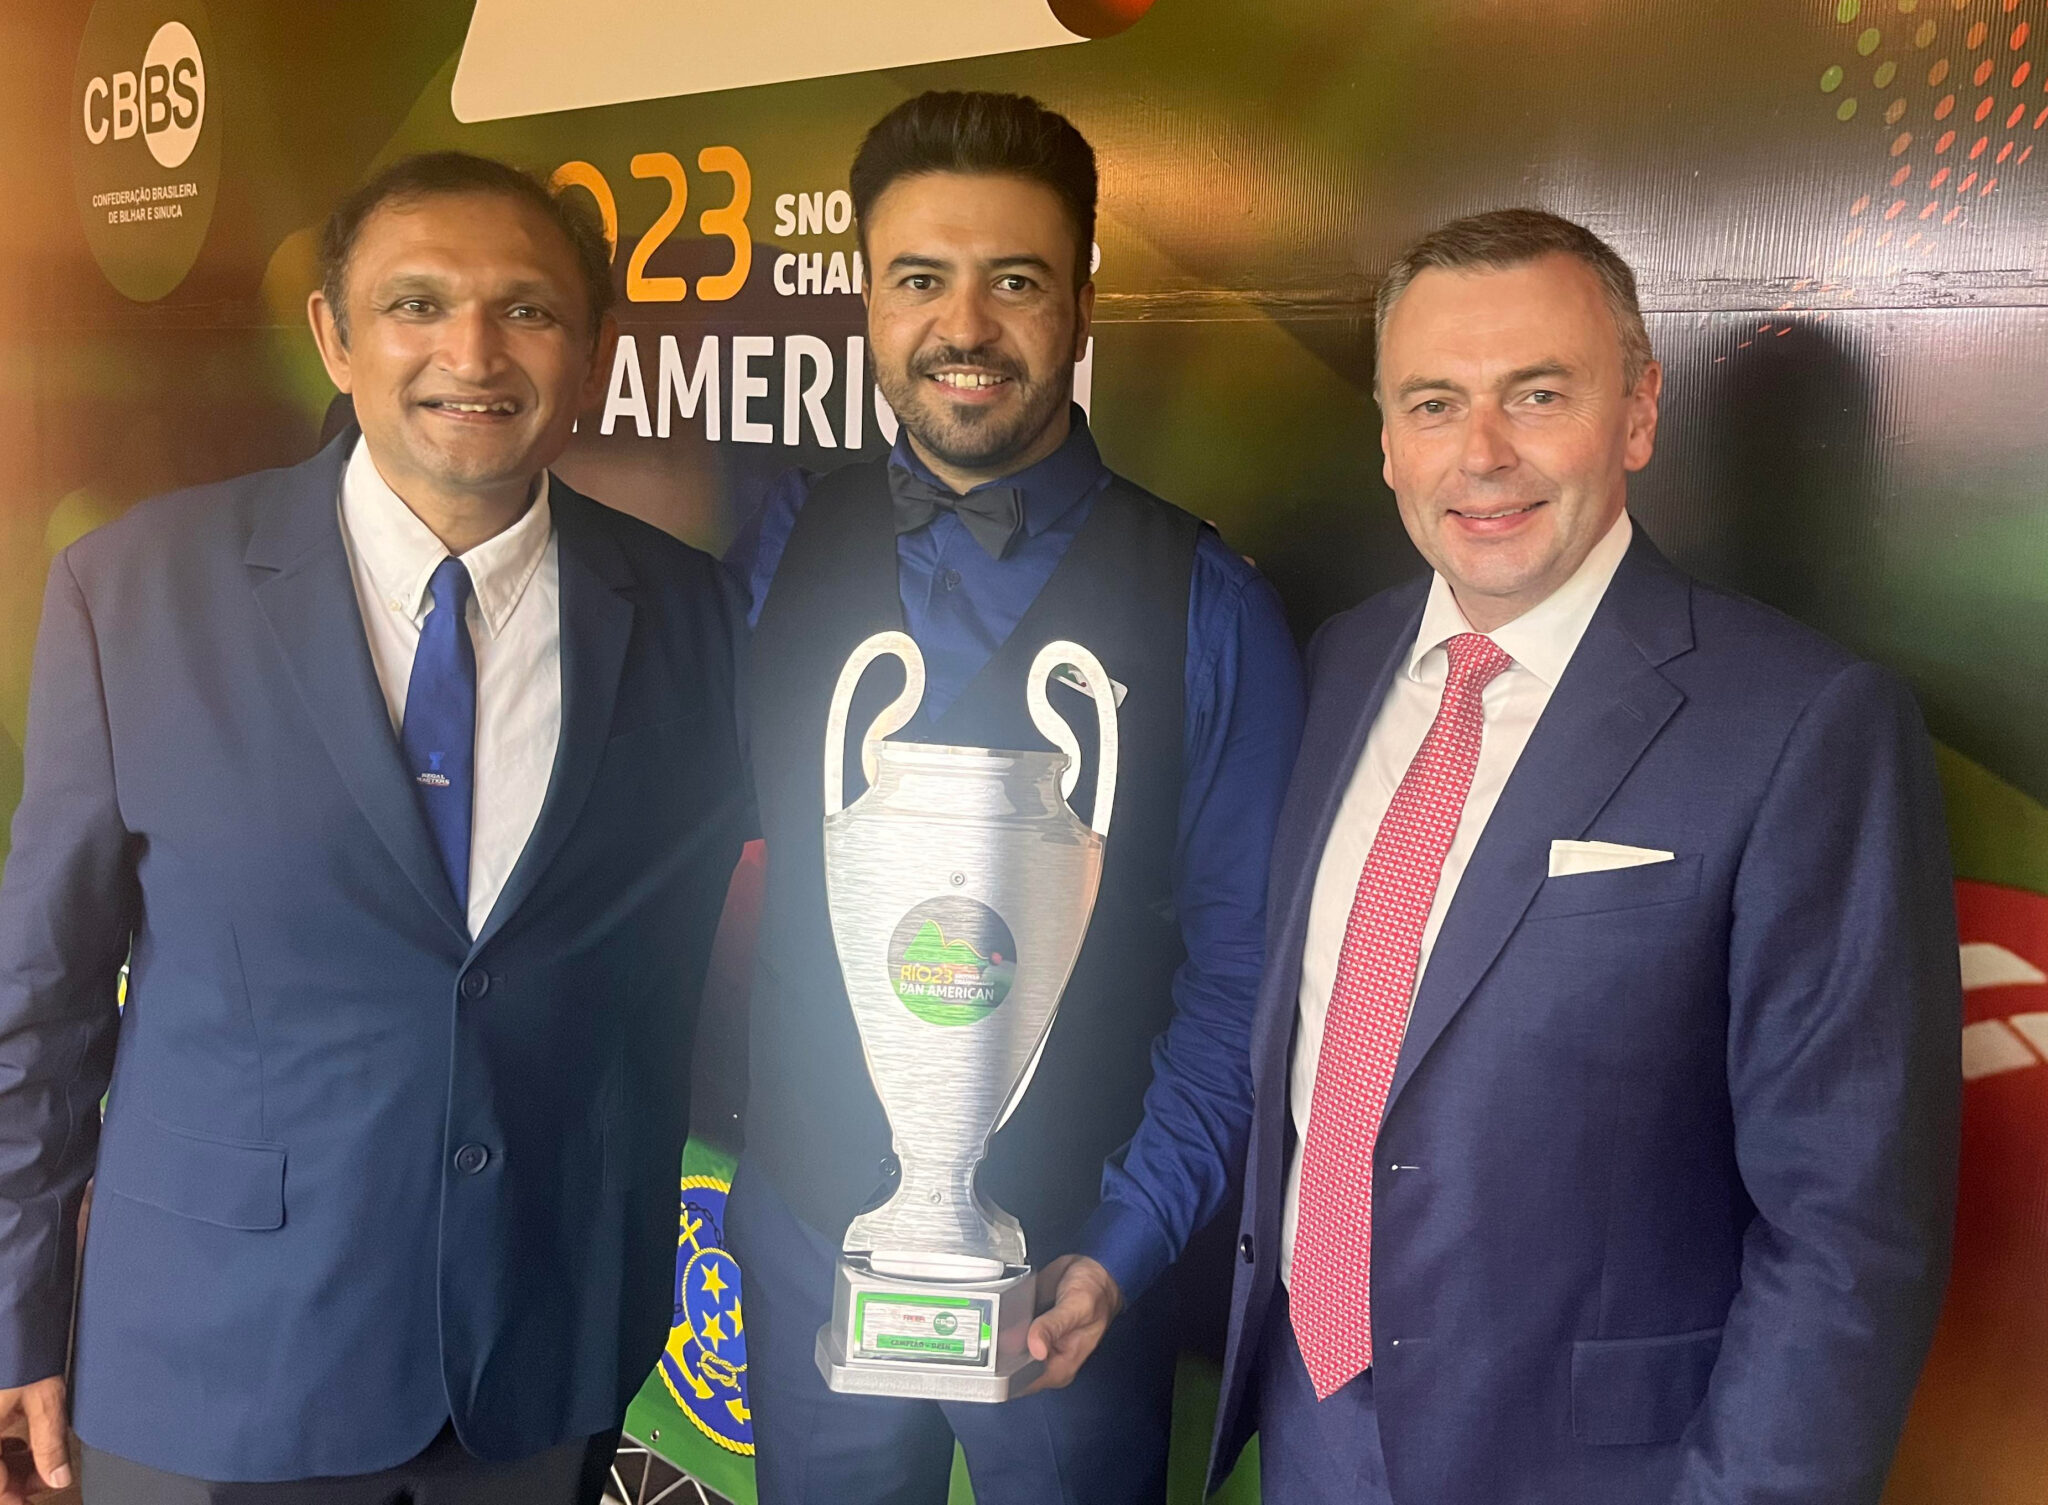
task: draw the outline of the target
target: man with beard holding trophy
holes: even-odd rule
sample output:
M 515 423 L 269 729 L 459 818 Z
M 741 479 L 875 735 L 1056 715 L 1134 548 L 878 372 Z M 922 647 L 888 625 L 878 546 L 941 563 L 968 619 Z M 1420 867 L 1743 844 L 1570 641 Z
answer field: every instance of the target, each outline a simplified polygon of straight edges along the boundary
M 1094 153 L 1071 124 L 1027 98 L 936 92 L 907 101 L 872 128 L 849 177 L 868 267 L 868 336 L 880 388 L 901 422 L 893 453 L 816 477 L 793 471 L 777 481 L 728 558 L 750 589 L 755 630 L 751 745 L 769 860 L 754 989 L 747 1143 L 729 1209 L 728 1238 L 746 1273 L 749 1369 L 761 1496 L 768 1504 L 944 1501 L 956 1437 L 982 1504 L 1162 1500 L 1177 1336 L 1159 1276 L 1224 1200 L 1246 1136 L 1248 1028 L 1262 957 L 1267 852 L 1302 713 L 1298 660 L 1275 593 L 1212 529 L 1109 471 L 1070 392 L 1091 329 Z M 982 749 L 1044 749 L 1042 704 L 1026 719 L 1024 684 L 1073 729 L 1083 792 L 1113 757 L 1123 769 L 1091 919 L 1052 1031 L 980 1166 L 972 1201 L 995 1223 L 1021 1224 L 1039 1272 L 1017 1397 L 994 1403 L 843 1391 L 820 1372 L 848 1224 L 901 1189 L 890 1124 L 870 1077 L 833 934 L 843 899 L 828 900 L 819 763 L 835 686 L 855 649 L 888 631 L 922 666 L 919 704 L 898 739 Z M 895 689 L 878 667 L 839 714 L 856 742 Z M 1049 685 L 1028 671 L 1053 642 L 1080 644 L 1104 671 L 1058 669 Z M 863 785 L 859 755 L 847 759 L 847 803 Z M 927 1095 L 950 1106 L 948 1076 L 933 1070 Z M 1022 977 L 1035 958 L 985 956 Z

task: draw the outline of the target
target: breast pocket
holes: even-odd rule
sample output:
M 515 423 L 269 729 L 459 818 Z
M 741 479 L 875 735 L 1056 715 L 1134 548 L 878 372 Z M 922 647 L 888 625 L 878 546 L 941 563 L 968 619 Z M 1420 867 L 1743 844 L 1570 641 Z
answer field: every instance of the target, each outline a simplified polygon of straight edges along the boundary
M 1524 918 L 1530 920 L 1635 908 L 1682 901 L 1698 895 L 1703 862 L 1699 854 L 1679 855 L 1668 861 L 1588 873 L 1570 874 L 1545 878 Z
M 1573 1430 L 1579 1441 L 1595 1445 L 1630 1445 L 1675 1442 L 1683 1433 L 1706 1394 L 1722 1340 L 1722 1329 L 1715 1328 L 1668 1336 L 1576 1342 L 1573 1346 L 1571 1379 Z
M 111 1125 L 103 1141 L 96 1170 L 96 1188 L 181 1216 L 232 1229 L 256 1231 L 275 1230 L 284 1224 L 285 1147 L 275 1144 L 223 1139 L 174 1128 L 147 1117 Z

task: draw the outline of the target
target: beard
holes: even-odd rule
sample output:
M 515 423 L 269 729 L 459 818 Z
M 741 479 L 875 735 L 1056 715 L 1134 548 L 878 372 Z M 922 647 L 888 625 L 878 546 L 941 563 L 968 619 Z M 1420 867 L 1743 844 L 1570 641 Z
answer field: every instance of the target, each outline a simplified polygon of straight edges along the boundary
M 1070 358 L 1037 377 L 1012 357 L 989 350 L 968 350 L 947 346 L 918 353 L 903 369 L 876 367 L 877 384 L 902 425 L 925 450 L 947 465 L 969 470 L 1000 470 L 1005 462 L 1028 451 L 1071 401 L 1074 363 Z M 977 367 L 1010 380 L 1015 399 L 996 410 L 954 404 L 947 400 L 942 386 L 929 380 L 930 374 L 949 365 Z

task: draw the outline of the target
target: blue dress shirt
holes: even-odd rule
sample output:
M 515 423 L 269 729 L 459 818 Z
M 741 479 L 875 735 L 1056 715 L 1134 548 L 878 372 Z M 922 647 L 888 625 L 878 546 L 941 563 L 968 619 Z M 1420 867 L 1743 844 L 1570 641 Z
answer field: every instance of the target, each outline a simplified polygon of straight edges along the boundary
M 1243 1161 L 1251 1114 L 1250 1031 L 1263 962 L 1267 861 L 1303 720 L 1303 687 L 1297 651 L 1273 587 L 1213 533 L 1202 532 L 1193 564 L 1186 643 L 1184 765 L 1174 869 L 1175 905 L 1188 958 L 1175 976 L 1173 1019 L 1156 1044 L 1143 1121 L 1130 1142 L 1104 1166 L 1101 1204 L 1083 1232 L 1079 1250 L 1106 1266 L 1128 1302 L 1137 1299 L 1221 1206 Z M 926 658 L 928 715 L 941 716 L 1020 622 L 1085 522 L 1110 477 L 1078 407 L 1070 436 L 1055 454 L 997 483 L 1020 489 L 1025 527 L 1002 560 L 991 557 L 951 512 L 898 537 L 899 585 L 906 627 Z M 795 468 L 779 476 L 726 555 L 750 594 L 750 623 L 757 619 L 813 476 Z M 890 462 L 941 485 L 900 434 Z

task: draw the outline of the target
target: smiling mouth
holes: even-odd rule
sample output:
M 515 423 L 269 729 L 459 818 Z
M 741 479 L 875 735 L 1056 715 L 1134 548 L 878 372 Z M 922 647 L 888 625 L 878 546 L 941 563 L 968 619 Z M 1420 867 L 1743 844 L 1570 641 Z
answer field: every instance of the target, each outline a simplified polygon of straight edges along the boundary
M 1472 522 L 1492 522 L 1528 514 L 1547 504 L 1547 498 L 1517 507 L 1484 512 L 1465 509 L 1446 509 L 1452 515 Z
M 929 374 L 929 380 L 951 389 L 963 391 L 988 389 L 1008 384 L 1013 378 L 995 373 L 972 371 L 937 371 Z
M 434 411 L 467 417 L 507 417 L 516 415 L 520 410 L 520 405 L 512 399 L 484 400 L 428 399 L 420 403 L 421 407 Z

